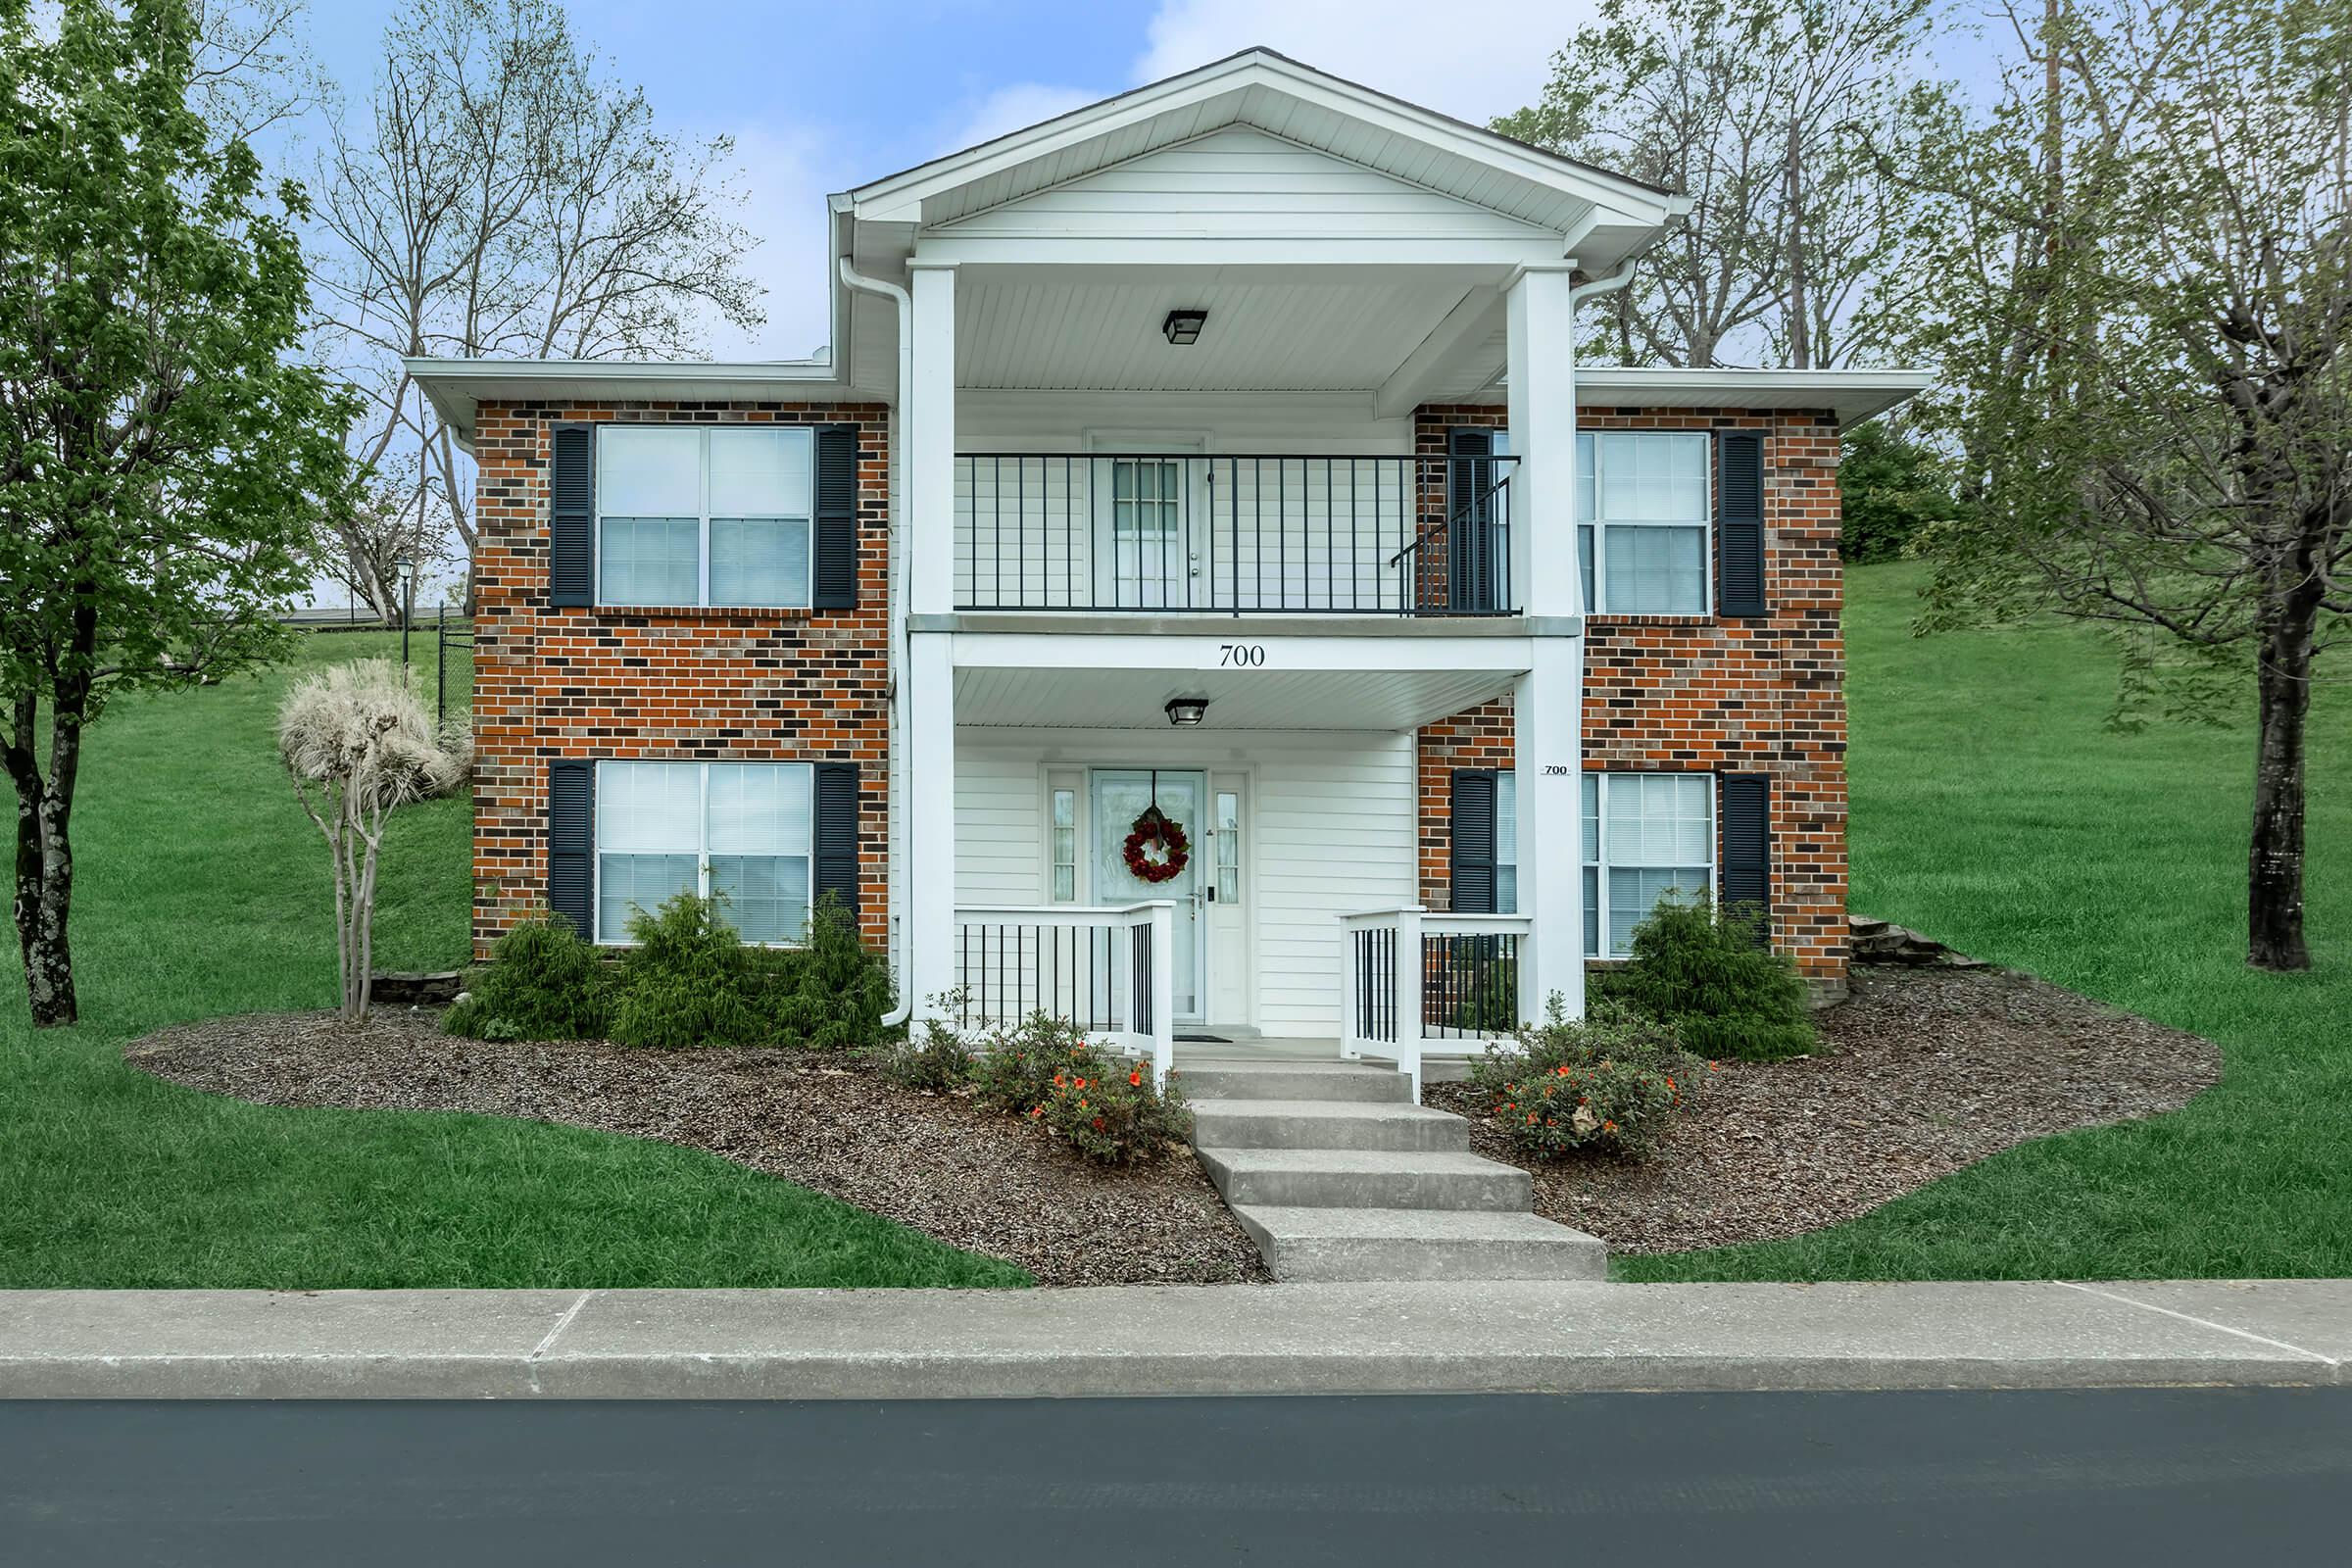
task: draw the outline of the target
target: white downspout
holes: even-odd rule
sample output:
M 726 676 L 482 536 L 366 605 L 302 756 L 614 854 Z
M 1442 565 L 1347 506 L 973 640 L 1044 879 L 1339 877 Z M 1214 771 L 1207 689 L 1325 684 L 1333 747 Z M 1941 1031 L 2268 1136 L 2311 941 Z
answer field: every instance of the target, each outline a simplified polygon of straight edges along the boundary
M 1607 277 L 1589 281 L 1572 289 L 1570 296 L 1570 307 L 1572 311 L 1587 300 L 1615 292 L 1627 285 L 1635 275 L 1639 258 L 1628 260 L 1619 271 Z
M 906 706 L 908 702 L 905 543 L 906 535 L 904 470 L 911 416 L 908 394 L 912 373 L 911 299 L 906 288 L 887 280 L 868 277 L 856 271 L 848 255 L 838 258 L 839 276 L 847 287 L 892 299 L 897 309 L 899 368 L 889 463 L 888 682 L 890 703 L 888 723 L 886 882 L 895 969 L 905 994 L 897 1006 L 879 1021 L 884 1028 L 898 1027 L 909 1018 L 914 1001 L 904 931 L 907 868 L 914 855 L 912 818 L 904 812 Z

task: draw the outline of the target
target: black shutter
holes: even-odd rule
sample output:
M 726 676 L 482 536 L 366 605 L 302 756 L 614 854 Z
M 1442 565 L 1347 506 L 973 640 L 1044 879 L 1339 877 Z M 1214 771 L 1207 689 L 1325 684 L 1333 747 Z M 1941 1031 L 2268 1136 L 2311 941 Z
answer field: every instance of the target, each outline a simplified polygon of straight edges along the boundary
M 1455 769 L 1451 775 L 1450 843 L 1450 908 L 1455 913 L 1495 913 L 1496 800 L 1497 775 L 1494 769 Z
M 1500 608 L 1496 601 L 1497 571 L 1495 530 L 1491 495 L 1495 482 L 1493 430 L 1482 427 L 1462 426 L 1448 429 L 1447 499 L 1448 524 L 1445 551 L 1446 577 L 1446 609 L 1463 612 L 1483 612 Z
M 568 919 L 579 936 L 593 941 L 594 762 L 586 760 L 559 760 L 550 763 L 547 816 L 548 901 L 552 911 Z
M 819 425 L 815 435 L 815 499 L 812 604 L 815 609 L 855 609 L 858 603 L 858 430 L 854 424 Z
M 548 604 L 555 607 L 586 607 L 594 603 L 594 429 L 590 424 L 557 424 L 552 431 L 551 531 Z
M 844 912 L 855 919 L 858 908 L 859 830 L 858 766 L 854 763 L 825 762 L 814 765 L 813 878 L 812 899 L 820 899 L 827 890 L 837 893 Z
M 1720 779 L 1719 800 L 1722 861 L 1719 877 L 1719 902 L 1727 906 L 1745 906 L 1761 917 L 1769 914 L 1770 882 L 1769 777 L 1761 774 L 1728 774 Z M 1769 920 L 1760 920 L 1759 935 L 1767 933 Z
M 1718 435 L 1717 511 L 1717 546 L 1719 557 L 1718 614 L 1729 617 L 1753 617 L 1765 615 L 1764 435 L 1758 430 L 1724 430 Z

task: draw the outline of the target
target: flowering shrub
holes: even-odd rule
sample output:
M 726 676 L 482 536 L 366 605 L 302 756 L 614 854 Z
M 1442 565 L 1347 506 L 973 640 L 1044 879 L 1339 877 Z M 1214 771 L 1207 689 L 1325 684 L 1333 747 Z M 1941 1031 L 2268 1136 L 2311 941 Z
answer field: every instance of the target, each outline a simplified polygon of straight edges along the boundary
M 1172 1076 L 1163 1090 L 1154 1085 L 1149 1064 L 1114 1058 L 1091 1047 L 1073 1055 L 1070 1065 L 1055 1074 L 1043 1101 L 1031 1110 L 1030 1117 L 1092 1159 L 1108 1164 L 1130 1164 L 1154 1156 L 1189 1133 L 1191 1117 Z
M 1098 1161 L 1114 1164 L 1134 1163 L 1153 1156 L 1190 1131 L 1190 1114 L 1172 1076 L 1164 1088 L 1154 1085 L 1150 1065 L 1129 1060 L 1088 1041 L 1077 1026 L 1039 1011 L 1012 1026 L 989 1032 L 974 1050 L 971 1080 L 979 1099 L 1029 1120 Z
M 1037 1010 L 1017 1024 L 989 1031 L 975 1044 L 972 1082 L 981 1101 L 1003 1109 L 1024 1115 L 1044 1102 L 1056 1075 L 1091 1049 L 1077 1026 Z
M 1471 1064 L 1471 1081 L 1490 1111 L 1523 1152 L 1549 1157 L 1585 1148 L 1642 1157 L 1653 1151 L 1675 1112 L 1690 1102 L 1707 1066 L 1686 1053 L 1673 1030 L 1614 1002 L 1595 1001 L 1582 1021 L 1567 1021 L 1560 997 L 1551 996 L 1544 1024 L 1522 1027 L 1513 1046 L 1496 1046 Z

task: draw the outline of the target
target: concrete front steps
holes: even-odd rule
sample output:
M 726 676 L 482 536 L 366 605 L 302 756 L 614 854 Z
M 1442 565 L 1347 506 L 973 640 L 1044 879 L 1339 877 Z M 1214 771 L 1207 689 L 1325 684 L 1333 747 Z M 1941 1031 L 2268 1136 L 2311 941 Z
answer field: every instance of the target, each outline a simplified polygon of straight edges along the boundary
M 1604 1279 L 1607 1253 L 1598 1239 L 1531 1214 L 1532 1185 L 1527 1172 L 1469 1152 L 1468 1124 L 1458 1116 L 1413 1104 L 1408 1079 L 1392 1070 L 1350 1064 L 1291 1061 L 1263 1065 L 1213 1063 L 1183 1072 L 1194 1109 L 1196 1152 L 1212 1181 L 1262 1252 L 1275 1278 L 1286 1282 Z

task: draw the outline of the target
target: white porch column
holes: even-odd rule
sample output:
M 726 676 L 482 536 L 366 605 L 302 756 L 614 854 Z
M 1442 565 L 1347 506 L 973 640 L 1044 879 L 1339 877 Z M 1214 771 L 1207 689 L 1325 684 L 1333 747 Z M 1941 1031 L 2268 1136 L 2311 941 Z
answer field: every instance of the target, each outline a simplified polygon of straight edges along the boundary
M 918 259 L 910 264 L 912 364 L 909 386 L 902 390 L 908 424 L 906 468 L 908 609 L 914 614 L 943 613 L 953 610 L 955 542 L 956 362 L 956 272 L 953 265 L 927 264 Z
M 909 715 L 906 733 L 908 859 L 904 884 L 907 891 L 905 924 L 908 991 L 917 1020 L 939 1015 L 931 1000 L 956 984 L 955 738 L 953 634 L 941 632 L 910 633 L 906 691 Z
M 1531 637 L 1531 667 L 1514 685 L 1514 768 L 1518 867 L 1518 912 L 1533 918 L 1528 951 L 1521 959 L 1533 969 L 1521 985 L 1540 1017 L 1547 997 L 1559 992 L 1572 1018 L 1582 1016 L 1584 1002 L 1581 757 L 1582 639 L 1569 636 Z
M 1533 917 L 1522 989 L 1539 1011 L 1552 993 L 1561 995 L 1570 1016 L 1582 1016 L 1584 1004 L 1583 907 L 1581 862 L 1583 640 L 1580 635 L 1552 632 L 1530 636 L 1530 668 L 1514 685 L 1514 737 L 1519 913 Z M 1584 612 L 1576 534 L 1575 304 L 1571 263 L 1521 271 L 1508 290 L 1506 331 L 1508 414 L 1514 451 L 1521 455 L 1510 514 L 1513 581 L 1525 613 L 1537 617 L 1575 617 Z
M 1508 288 L 1506 323 L 1507 416 L 1514 451 L 1521 456 L 1510 507 L 1512 586 L 1525 613 L 1536 616 L 1577 615 L 1583 609 L 1576 542 L 1575 449 L 1575 329 L 1573 263 L 1563 262 L 1551 268 L 1524 270 Z

